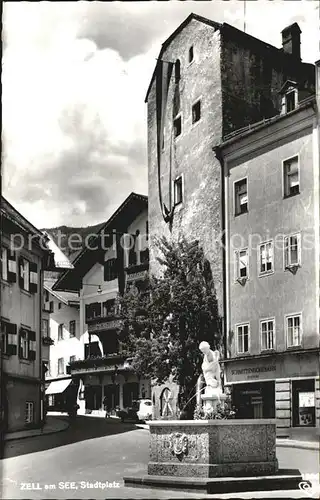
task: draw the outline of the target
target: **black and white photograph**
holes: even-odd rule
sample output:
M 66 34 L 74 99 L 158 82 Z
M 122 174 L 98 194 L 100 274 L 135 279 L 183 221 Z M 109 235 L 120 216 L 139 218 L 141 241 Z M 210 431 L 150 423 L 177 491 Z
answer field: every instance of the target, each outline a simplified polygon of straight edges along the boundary
M 320 498 L 320 0 L 125 0 L 121 1 L 6 1 L 2 2 L 2 99 L 0 333 L 0 497 L 5 500 L 206 499 Z

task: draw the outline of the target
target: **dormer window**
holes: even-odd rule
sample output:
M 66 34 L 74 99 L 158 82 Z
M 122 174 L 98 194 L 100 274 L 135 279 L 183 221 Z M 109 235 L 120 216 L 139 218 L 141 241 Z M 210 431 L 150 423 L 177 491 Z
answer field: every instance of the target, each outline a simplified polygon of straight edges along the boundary
M 282 97 L 282 107 L 281 114 L 289 113 L 290 112 L 297 108 L 298 104 L 298 88 L 297 82 L 287 80 L 283 86 L 280 91 L 280 93 Z
M 296 107 L 296 90 L 290 90 L 285 96 L 285 103 L 286 111 L 287 113 L 295 109 Z
M 178 58 L 175 63 L 175 82 L 176 84 L 179 83 L 181 76 L 181 66 L 180 61 Z

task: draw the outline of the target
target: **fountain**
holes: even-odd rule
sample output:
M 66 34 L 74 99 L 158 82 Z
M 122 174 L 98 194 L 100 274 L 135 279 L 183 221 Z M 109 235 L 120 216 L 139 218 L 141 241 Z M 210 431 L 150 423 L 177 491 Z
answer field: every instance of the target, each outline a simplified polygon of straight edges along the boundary
M 246 491 L 286 489 L 297 489 L 302 479 L 300 472 L 296 470 L 279 470 L 276 455 L 276 419 L 216 419 L 217 409 L 224 407 L 227 396 L 222 392 L 220 375 L 219 352 L 211 350 L 208 342 L 201 342 L 199 348 L 203 354 L 202 373 L 206 384 L 204 393 L 199 398 L 202 402 L 202 409 L 205 419 L 193 420 L 162 420 L 149 422 L 150 434 L 150 460 L 148 464 L 148 474 L 143 476 L 124 477 L 125 486 L 148 487 L 157 487 L 170 489 L 178 488 L 184 491 L 190 490 L 211 493 L 222 493 Z

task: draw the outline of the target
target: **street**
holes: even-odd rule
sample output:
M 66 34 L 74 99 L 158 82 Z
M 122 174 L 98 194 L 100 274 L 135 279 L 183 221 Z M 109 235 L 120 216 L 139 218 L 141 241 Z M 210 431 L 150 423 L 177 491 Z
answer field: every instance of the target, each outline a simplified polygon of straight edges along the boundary
M 117 421 L 78 416 L 75 425 L 65 431 L 51 435 L 34 437 L 8 442 L 5 448 L 5 458 L 1 464 L 1 498 L 25 499 L 29 498 L 40 499 L 95 498 L 99 499 L 108 498 L 202 498 L 204 494 L 188 493 L 155 489 L 127 488 L 123 486 L 123 475 L 145 474 L 148 460 L 148 430 L 139 428 L 132 424 L 122 424 Z M 315 450 L 297 449 L 278 447 L 277 454 L 280 468 L 297 468 L 303 473 L 319 473 L 319 453 Z M 234 494 L 230 495 L 216 495 L 221 498 L 255 498 L 288 497 L 288 493 L 280 492 Z M 298 490 L 289 495 L 290 498 L 300 498 L 306 495 Z M 206 495 L 214 499 L 215 495 Z

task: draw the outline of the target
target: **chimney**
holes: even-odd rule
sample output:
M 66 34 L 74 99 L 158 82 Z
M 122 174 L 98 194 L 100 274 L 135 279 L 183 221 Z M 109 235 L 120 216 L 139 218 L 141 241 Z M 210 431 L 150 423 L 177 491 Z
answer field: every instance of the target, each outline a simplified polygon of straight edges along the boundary
M 295 23 L 282 30 L 282 41 L 283 51 L 288 54 L 290 54 L 296 58 L 297 60 L 301 60 L 300 45 L 300 35 L 301 31 L 299 25 Z

